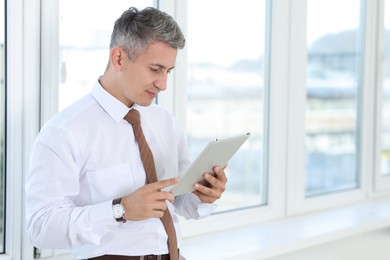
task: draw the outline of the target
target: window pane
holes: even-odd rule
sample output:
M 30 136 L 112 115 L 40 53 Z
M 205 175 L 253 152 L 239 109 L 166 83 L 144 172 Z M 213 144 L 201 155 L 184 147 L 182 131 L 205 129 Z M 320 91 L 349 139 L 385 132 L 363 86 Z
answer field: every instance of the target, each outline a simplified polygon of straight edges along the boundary
M 306 196 L 313 196 L 356 188 L 359 184 L 359 179 L 357 166 L 358 151 L 359 95 L 360 75 L 359 71 L 360 51 L 360 1 L 352 0 L 330 0 L 326 1 L 308 0 L 307 19 L 307 41 L 308 45 L 307 68 L 307 97 L 305 121 L 306 176 L 305 191 Z
M 6 130 L 5 121 L 5 109 L 6 105 L 5 100 L 5 90 L 6 86 L 5 71 L 5 0 L 0 0 L 0 253 L 4 253 L 4 247 L 5 227 L 4 223 L 5 207 L 5 153 L 5 128 Z
M 231 160 L 226 171 L 228 178 L 227 190 L 222 198 L 218 203 L 220 211 L 266 204 L 266 186 L 265 162 L 264 158 L 265 150 L 265 106 L 264 68 L 266 64 L 265 54 L 266 1 L 252 0 L 232 1 L 216 0 L 212 1 L 202 0 L 188 0 L 188 32 L 187 36 L 188 66 L 189 78 L 187 100 L 187 125 L 188 141 L 192 157 L 195 158 L 210 140 L 248 132 L 252 133 L 251 137 Z
M 59 3 L 59 66 L 60 70 L 59 95 L 59 111 L 80 97 L 90 92 L 93 85 L 100 75 L 102 75 L 108 63 L 110 39 L 115 20 L 126 10 L 131 6 L 135 6 L 142 9 L 147 6 L 153 6 L 154 0 L 116 0 L 114 5 L 112 1 L 102 0 L 60 0 Z M 93 11 L 90 10 L 93 6 Z
M 384 48 L 383 71 L 383 81 L 382 86 L 383 90 L 382 115 L 382 131 L 381 142 L 382 148 L 380 160 L 381 160 L 381 174 L 383 175 L 390 176 L 390 0 L 385 0 L 385 6 L 384 17 L 385 17 Z

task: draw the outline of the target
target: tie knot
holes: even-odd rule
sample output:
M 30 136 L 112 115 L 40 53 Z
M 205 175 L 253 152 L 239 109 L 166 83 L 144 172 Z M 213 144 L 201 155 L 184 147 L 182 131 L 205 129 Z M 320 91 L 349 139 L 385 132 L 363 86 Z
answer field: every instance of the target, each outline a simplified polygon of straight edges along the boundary
M 127 115 L 123 118 L 127 121 L 132 125 L 134 126 L 135 125 L 140 124 L 140 115 L 139 111 L 135 110 L 137 109 L 132 109 L 126 114 Z

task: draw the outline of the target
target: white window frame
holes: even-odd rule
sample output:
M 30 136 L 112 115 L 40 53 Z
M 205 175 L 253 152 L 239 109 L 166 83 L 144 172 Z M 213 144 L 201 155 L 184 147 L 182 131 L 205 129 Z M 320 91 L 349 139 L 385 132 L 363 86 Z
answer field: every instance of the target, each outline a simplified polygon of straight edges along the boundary
M 287 204 L 288 210 L 288 214 L 296 214 L 325 209 L 333 207 L 345 205 L 364 200 L 369 192 L 370 173 L 372 168 L 372 156 L 373 150 L 372 145 L 372 115 L 372 89 L 373 83 L 372 70 L 369 69 L 374 65 L 372 52 L 374 49 L 372 43 L 371 35 L 367 29 L 364 40 L 363 57 L 365 66 L 362 69 L 363 75 L 360 83 L 362 92 L 361 97 L 361 101 L 359 109 L 361 109 L 359 127 L 360 141 L 357 145 L 358 157 L 358 161 L 359 187 L 353 190 L 334 193 L 326 195 L 310 198 L 305 198 L 305 192 L 304 185 L 305 181 L 304 156 L 304 133 L 305 135 L 304 123 L 306 95 L 306 33 L 302 28 L 306 28 L 306 14 L 307 0 L 295 0 L 291 10 L 292 14 L 290 33 L 291 37 L 291 47 L 294 51 L 290 51 L 290 90 L 295 90 L 289 92 L 289 123 L 288 152 L 289 156 L 288 161 L 288 200 Z M 362 20 L 367 22 L 362 25 L 364 31 L 371 25 L 373 20 L 372 11 L 376 7 L 374 1 L 367 1 L 366 6 L 366 17 Z
M 41 126 L 51 117 L 58 112 L 58 88 L 52 87 L 58 85 L 59 79 L 59 73 L 54 73 L 59 71 L 59 55 L 52 55 L 58 53 L 59 53 L 59 0 L 40 0 L 41 4 L 41 20 L 40 27 L 45 33 L 41 35 L 41 60 L 40 65 L 41 85 L 40 89 L 41 97 L 40 107 L 41 105 L 40 124 Z M 48 71 L 53 71 L 53 73 L 45 73 Z
M 376 88 L 375 99 L 376 103 L 375 112 L 375 122 L 374 120 L 376 140 L 375 138 L 374 162 L 375 166 L 374 170 L 375 174 L 374 179 L 374 189 L 377 195 L 390 195 L 390 176 L 383 176 L 381 173 L 381 163 L 380 158 L 382 150 L 382 143 L 381 139 L 383 126 L 382 118 L 383 98 L 383 89 L 382 85 L 383 79 L 383 73 L 384 43 L 384 35 L 385 31 L 384 20 L 385 15 L 384 12 L 384 7 L 385 3 L 384 0 L 377 1 L 377 18 L 376 22 L 377 30 L 377 34 L 375 38 L 377 39 L 377 50 L 376 54 L 377 60 L 376 66 L 377 70 L 376 74 L 377 80 L 375 83 Z
M 14 31 L 14 33 L 6 35 L 6 51 L 7 91 L 6 95 L 7 105 L 6 132 L 14 135 L 7 135 L 6 157 L 6 197 L 5 218 L 6 224 L 5 233 L 5 254 L 0 256 L 0 259 L 12 259 L 21 255 L 17 252 L 20 247 L 20 239 L 21 227 L 20 223 L 22 222 L 21 215 L 21 181 L 20 177 L 22 172 L 21 155 L 23 150 L 22 147 L 22 119 L 20 115 L 22 112 L 22 97 L 19 93 L 23 93 L 23 85 L 22 78 L 16 76 L 23 74 L 23 67 L 19 65 L 23 63 L 22 51 L 23 37 L 22 31 L 23 25 L 19 17 L 23 16 L 22 1 L 18 0 L 16 1 L 7 1 L 7 8 L 6 12 L 7 20 L 6 22 L 7 32 Z M 9 86 L 13 86 L 11 89 Z
M 6 128 L 7 134 L 6 187 L 6 210 L 5 214 L 6 224 L 6 241 L 5 254 L 0 255 L 0 259 L 33 259 L 33 250 L 26 233 L 26 228 L 24 203 L 24 180 L 28 164 L 29 152 L 32 143 L 39 128 L 39 53 L 40 33 L 39 23 L 40 19 L 40 0 L 7 0 L 7 60 L 7 109 Z

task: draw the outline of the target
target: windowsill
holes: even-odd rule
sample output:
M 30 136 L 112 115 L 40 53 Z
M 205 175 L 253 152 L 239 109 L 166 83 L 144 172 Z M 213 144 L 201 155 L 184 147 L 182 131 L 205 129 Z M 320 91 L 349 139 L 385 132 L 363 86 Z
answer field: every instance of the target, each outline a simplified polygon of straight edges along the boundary
M 319 212 L 272 221 L 259 224 L 250 225 L 239 228 L 185 238 L 181 247 L 182 254 L 188 259 L 238 259 L 244 257 L 251 259 L 262 259 L 281 255 L 303 249 L 359 234 L 380 229 L 390 226 L 390 198 L 373 200 L 350 206 Z

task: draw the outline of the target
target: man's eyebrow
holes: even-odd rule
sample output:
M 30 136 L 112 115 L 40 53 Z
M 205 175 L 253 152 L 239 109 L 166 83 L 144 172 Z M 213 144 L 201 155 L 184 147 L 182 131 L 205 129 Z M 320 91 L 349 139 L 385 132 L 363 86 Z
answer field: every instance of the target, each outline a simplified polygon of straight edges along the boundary
M 156 66 L 160 68 L 171 70 L 172 70 L 176 67 L 174 66 L 170 68 L 167 68 L 167 67 L 161 64 L 157 63 L 153 63 L 153 64 L 150 65 L 152 66 Z

